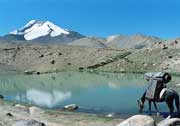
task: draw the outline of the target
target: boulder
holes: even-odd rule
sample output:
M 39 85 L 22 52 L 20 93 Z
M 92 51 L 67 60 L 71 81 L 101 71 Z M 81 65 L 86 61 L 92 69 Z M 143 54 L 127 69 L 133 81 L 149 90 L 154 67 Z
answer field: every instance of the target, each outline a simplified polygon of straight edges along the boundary
M 32 116 L 34 114 L 38 114 L 45 113 L 43 112 L 45 111 L 40 108 L 33 106 L 31 107 L 29 107 L 29 112 Z
M 156 124 L 153 118 L 149 116 L 145 115 L 136 115 L 134 116 L 133 116 L 127 119 L 121 123 L 115 126 L 156 126 Z
M 180 119 L 178 118 L 168 118 L 170 119 L 166 119 L 160 122 L 159 123 L 157 126 L 179 126 L 180 124 Z
M 78 109 L 80 107 L 75 104 L 71 104 L 69 105 L 64 106 L 64 109 L 68 110 L 72 110 L 70 111 Z

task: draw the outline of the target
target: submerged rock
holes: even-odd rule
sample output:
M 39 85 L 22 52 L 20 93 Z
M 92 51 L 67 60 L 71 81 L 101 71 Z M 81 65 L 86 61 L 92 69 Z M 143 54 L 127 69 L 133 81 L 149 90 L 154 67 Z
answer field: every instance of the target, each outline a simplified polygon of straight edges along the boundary
M 105 116 L 109 118 L 114 118 L 116 115 L 116 113 L 110 113 Z
M 79 106 L 75 104 L 72 104 L 64 106 L 64 109 L 68 110 L 72 110 L 70 111 L 75 110 L 79 108 Z
M 149 116 L 145 115 L 136 115 L 134 116 L 133 116 L 127 119 L 121 123 L 115 126 L 156 126 L 156 124 L 153 118 Z

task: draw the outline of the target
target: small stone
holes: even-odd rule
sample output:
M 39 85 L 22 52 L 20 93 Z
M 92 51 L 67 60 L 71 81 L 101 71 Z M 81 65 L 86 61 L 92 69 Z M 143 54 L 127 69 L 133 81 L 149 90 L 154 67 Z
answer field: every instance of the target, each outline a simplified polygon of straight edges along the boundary
M 40 75 L 40 72 L 36 72 L 37 75 Z
M 145 67 L 149 65 L 145 63 L 144 63 L 143 67 L 144 66 Z
M 68 65 L 71 65 L 71 63 L 68 63 Z
M 9 113 L 5 114 L 10 117 L 13 117 L 13 114 Z
M 105 62 L 107 61 L 103 61 L 99 64 L 102 65 L 108 64 Z
M 31 70 L 32 71 L 27 70 L 26 69 L 24 73 L 29 75 L 35 73 L 37 71 Z
M 173 58 L 173 56 L 168 56 L 168 58 Z
M 162 48 L 163 49 L 169 49 L 167 48 L 169 47 L 164 44 Z
M 45 56 L 52 55 L 53 55 L 53 53 L 49 53 Z
M 85 70 L 84 69 L 83 67 L 79 67 L 79 71 Z
M 43 53 L 42 55 L 38 56 L 41 58 L 44 57 Z
M 21 48 L 19 47 L 17 47 L 17 50 L 21 50 Z
M 80 107 L 75 104 L 71 104 L 69 105 L 64 106 L 64 109 L 73 111 L 74 110 L 78 109 Z
M 125 72 L 124 68 L 120 68 L 120 72 Z
M 26 107 L 22 105 L 18 104 L 15 104 L 14 107 L 21 109 L 26 109 Z
M 113 58 L 109 58 L 109 61 L 112 61 L 110 62 L 114 61 Z
M 49 63 L 54 64 L 55 64 L 55 60 L 53 60 Z
M 161 69 L 165 70 L 170 69 L 168 67 L 164 67 Z
M 29 112 L 31 115 L 35 114 L 39 114 L 44 113 L 44 110 L 41 109 L 37 107 L 33 106 L 29 108 Z

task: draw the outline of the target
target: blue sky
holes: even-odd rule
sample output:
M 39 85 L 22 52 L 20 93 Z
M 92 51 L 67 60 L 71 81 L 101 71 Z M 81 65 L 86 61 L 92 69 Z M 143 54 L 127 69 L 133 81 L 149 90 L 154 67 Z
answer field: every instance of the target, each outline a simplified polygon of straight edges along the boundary
M 103 37 L 115 34 L 122 34 L 129 35 L 133 34 L 140 33 L 148 35 L 159 36 L 163 38 L 172 38 L 180 36 L 180 0 L 0 0 L 0 35 L 3 35 L 26 24 L 30 20 L 34 19 L 43 20 L 48 20 L 62 27 L 80 32 L 82 34 L 89 36 L 98 36 Z

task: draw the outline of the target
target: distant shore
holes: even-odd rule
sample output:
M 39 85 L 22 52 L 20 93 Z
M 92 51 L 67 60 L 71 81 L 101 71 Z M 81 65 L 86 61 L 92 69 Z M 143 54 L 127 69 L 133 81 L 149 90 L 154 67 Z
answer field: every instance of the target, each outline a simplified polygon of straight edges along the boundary
M 122 49 L 100 48 L 92 48 L 72 46 L 54 45 L 32 44 L 0 43 L 1 47 L 0 48 L 0 72 L 24 73 L 27 74 L 38 74 L 51 73 L 65 71 L 96 71 L 100 72 L 123 73 L 143 73 L 151 71 L 165 71 L 173 74 L 174 75 L 180 75 L 180 48 L 172 46 L 167 45 L 168 48 L 163 48 L 160 46 L 136 50 L 134 49 Z

